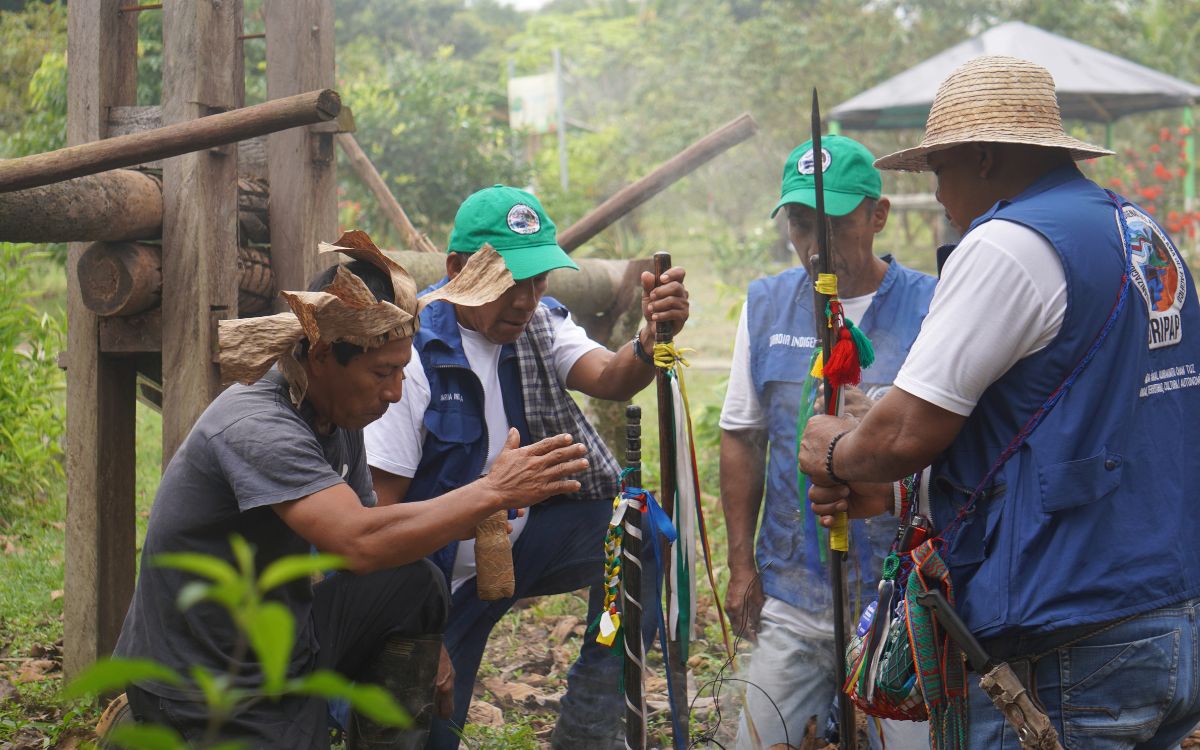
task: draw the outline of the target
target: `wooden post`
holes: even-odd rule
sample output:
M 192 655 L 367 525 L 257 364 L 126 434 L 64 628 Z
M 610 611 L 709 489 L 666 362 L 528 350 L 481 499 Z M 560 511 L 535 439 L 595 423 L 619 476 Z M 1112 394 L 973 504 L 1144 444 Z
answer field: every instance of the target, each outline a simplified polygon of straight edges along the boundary
M 363 184 L 371 191 L 382 210 L 409 250 L 421 252 L 440 253 L 428 237 L 416 229 L 365 152 L 351 133 L 338 133 L 336 138 L 353 170 Z
M 64 672 L 69 680 L 100 656 L 108 655 L 115 644 L 132 594 L 135 570 L 134 480 L 135 476 L 135 369 L 132 361 L 100 354 L 97 317 L 84 306 L 74 271 L 86 244 L 69 245 L 66 457 L 67 493 L 64 617 Z M 70 146 L 105 138 L 108 108 L 136 103 L 136 15 L 117 13 L 124 0 L 73 0 L 68 9 L 68 107 L 67 140 Z
M 272 241 L 272 260 L 277 290 L 303 290 L 317 269 L 316 250 L 319 241 L 333 241 L 338 237 L 336 185 L 333 133 L 295 129 L 269 135 L 267 149 L 269 181 L 271 186 L 270 230 Z M 275 99 L 314 89 L 332 87 L 334 80 L 334 28 L 332 0 L 266 0 L 267 99 Z M 277 301 L 277 309 L 283 310 L 283 301 Z
M 222 146 L 170 158 L 164 162 L 163 185 L 162 322 L 163 410 L 163 462 L 164 468 L 207 405 L 219 392 L 218 370 L 213 361 L 216 348 L 216 320 L 237 316 L 237 151 L 233 146 Z M 242 1 L 174 0 L 163 7 L 163 123 L 168 126 L 239 108 L 243 72 L 236 37 L 241 33 Z

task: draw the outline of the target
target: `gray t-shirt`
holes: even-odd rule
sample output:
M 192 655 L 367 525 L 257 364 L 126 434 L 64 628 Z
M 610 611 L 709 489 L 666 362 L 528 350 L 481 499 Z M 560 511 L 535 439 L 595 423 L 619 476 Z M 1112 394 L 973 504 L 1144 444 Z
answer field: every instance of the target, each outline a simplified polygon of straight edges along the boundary
M 233 385 L 215 399 L 203 413 L 165 471 L 154 502 L 142 554 L 141 573 L 114 655 L 155 659 L 186 675 L 191 664 L 201 665 L 216 675 L 234 670 L 236 686 L 253 687 L 261 684 L 261 674 L 254 653 L 244 646 L 239 654 L 237 631 L 226 609 L 207 601 L 180 612 L 175 601 L 182 587 L 197 577 L 172 569 L 154 566 L 154 556 L 168 552 L 194 552 L 220 557 L 235 565 L 229 541 L 232 534 L 242 535 L 256 551 L 255 562 L 258 573 L 280 556 L 309 554 L 311 545 L 286 525 L 270 506 L 304 497 L 345 481 L 367 506 L 375 501 L 360 430 L 335 429 L 331 435 L 318 435 L 313 426 L 314 413 L 306 401 L 298 411 L 290 403 L 285 380 L 274 370 L 252 386 Z M 292 676 L 311 669 L 318 646 L 311 619 L 312 585 L 306 578 L 278 588 L 268 596 L 286 605 L 296 620 L 296 643 L 289 671 Z M 187 700 L 200 699 L 199 692 L 150 683 L 139 686 L 163 697 Z

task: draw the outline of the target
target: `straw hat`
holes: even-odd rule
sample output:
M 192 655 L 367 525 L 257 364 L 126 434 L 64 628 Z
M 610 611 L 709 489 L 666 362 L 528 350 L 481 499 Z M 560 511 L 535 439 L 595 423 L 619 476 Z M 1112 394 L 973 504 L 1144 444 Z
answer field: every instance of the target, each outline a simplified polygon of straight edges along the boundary
M 919 146 L 899 151 L 878 159 L 874 165 L 880 169 L 911 171 L 929 170 L 927 157 L 929 153 L 966 143 L 991 142 L 1016 143 L 1068 149 L 1075 160 L 1114 154 L 1113 152 L 1068 136 L 1064 131 L 1053 79 L 1048 70 L 1027 60 L 1006 56 L 981 56 L 970 60 L 951 73 L 939 87 L 928 117 L 924 139 Z

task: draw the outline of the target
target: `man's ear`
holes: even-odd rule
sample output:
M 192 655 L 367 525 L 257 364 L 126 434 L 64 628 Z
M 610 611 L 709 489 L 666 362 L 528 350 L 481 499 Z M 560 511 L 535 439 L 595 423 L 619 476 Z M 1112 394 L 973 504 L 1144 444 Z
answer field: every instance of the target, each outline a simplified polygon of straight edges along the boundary
M 463 254 L 452 252 L 447 254 L 446 261 L 446 275 L 452 281 L 461 271 L 465 264 L 465 260 Z
M 997 158 L 998 150 L 995 145 L 990 143 L 976 143 L 972 145 L 972 156 L 975 158 L 976 170 L 977 175 L 982 179 L 987 180 L 996 173 L 997 167 Z
M 875 204 L 873 213 L 871 217 L 872 227 L 873 232 L 877 234 L 883 230 L 886 225 L 890 212 L 890 202 L 888 198 L 884 197 L 880 197 Z
M 310 366 L 314 368 L 320 368 L 328 365 L 332 358 L 332 349 L 329 343 L 322 340 L 310 345 L 305 359 Z

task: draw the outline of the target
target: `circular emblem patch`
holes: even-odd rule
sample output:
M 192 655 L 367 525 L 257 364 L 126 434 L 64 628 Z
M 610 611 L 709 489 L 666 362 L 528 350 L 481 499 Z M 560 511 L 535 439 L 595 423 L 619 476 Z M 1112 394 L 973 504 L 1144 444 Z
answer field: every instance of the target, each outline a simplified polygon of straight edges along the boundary
M 1131 279 L 1145 303 L 1149 317 L 1148 343 L 1150 350 L 1177 344 L 1182 340 L 1181 312 L 1187 293 L 1187 283 L 1182 259 L 1172 241 L 1165 235 L 1154 221 L 1133 206 L 1125 206 L 1124 211 L 1129 234 L 1129 251 L 1132 256 Z
M 814 174 L 815 161 L 813 150 L 809 149 L 797 162 L 797 169 L 800 174 L 806 175 L 810 175 Z M 822 173 L 826 172 L 831 164 L 831 155 L 829 150 L 822 148 Z
M 507 225 L 510 230 L 518 234 L 527 235 L 537 233 L 540 229 L 540 221 L 536 211 L 526 204 L 515 204 L 507 214 Z

